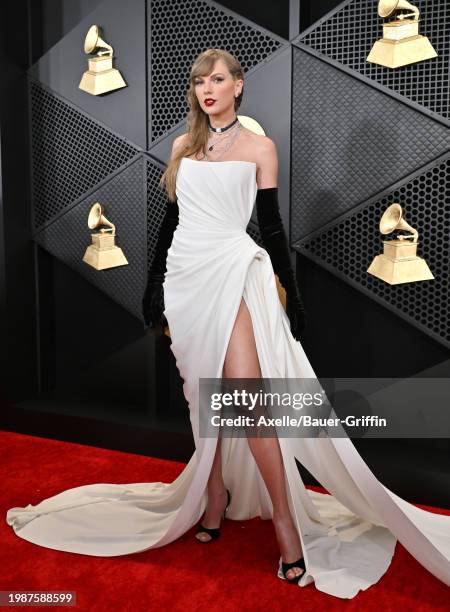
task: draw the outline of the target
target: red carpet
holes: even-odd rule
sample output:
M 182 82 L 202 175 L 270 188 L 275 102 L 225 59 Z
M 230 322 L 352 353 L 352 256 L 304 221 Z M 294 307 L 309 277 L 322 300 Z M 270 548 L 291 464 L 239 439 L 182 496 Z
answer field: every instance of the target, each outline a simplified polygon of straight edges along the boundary
M 1 519 L 0 590 L 71 590 L 77 593 L 77 610 L 95 611 L 112 610 L 143 612 L 167 607 L 173 610 L 272 610 L 283 611 L 303 610 L 391 610 L 449 610 L 449 589 L 417 563 L 399 543 L 391 566 L 379 583 L 360 593 L 352 600 L 341 600 L 317 591 L 313 584 L 301 589 L 288 584 L 275 577 L 279 555 L 271 522 L 258 519 L 244 522 L 225 520 L 221 539 L 207 546 L 195 542 L 192 530 L 179 540 L 165 547 L 125 556 L 109 558 L 92 557 L 42 548 L 17 537 L 5 521 L 6 512 L 10 507 L 34 504 L 65 489 L 96 482 L 123 483 L 133 482 L 172 481 L 183 468 L 183 464 L 86 446 L 0 431 Z M 427 508 L 447 515 L 450 511 Z M 56 609 L 45 606 L 37 609 Z

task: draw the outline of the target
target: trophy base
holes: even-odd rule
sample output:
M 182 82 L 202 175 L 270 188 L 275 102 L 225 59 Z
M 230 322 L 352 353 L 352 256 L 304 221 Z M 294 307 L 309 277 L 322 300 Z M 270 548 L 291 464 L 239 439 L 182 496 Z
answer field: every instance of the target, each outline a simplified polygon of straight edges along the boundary
M 406 258 L 397 260 L 388 258 L 385 254 L 380 254 L 375 257 L 367 271 L 370 274 L 392 285 L 411 282 L 435 279 L 426 262 L 423 258 L 419 257 Z
M 113 68 L 100 72 L 94 72 L 89 70 L 85 71 L 79 85 L 79 88 L 92 95 L 100 95 L 127 86 L 119 70 Z
M 368 62 L 391 68 L 396 68 L 437 57 L 437 53 L 426 36 L 418 35 L 398 40 L 393 40 L 384 38 L 375 42 L 367 59 Z
M 101 270 L 129 264 L 121 248 L 117 246 L 112 246 L 114 247 L 100 249 L 93 245 L 87 247 L 83 260 L 84 262 L 98 270 Z

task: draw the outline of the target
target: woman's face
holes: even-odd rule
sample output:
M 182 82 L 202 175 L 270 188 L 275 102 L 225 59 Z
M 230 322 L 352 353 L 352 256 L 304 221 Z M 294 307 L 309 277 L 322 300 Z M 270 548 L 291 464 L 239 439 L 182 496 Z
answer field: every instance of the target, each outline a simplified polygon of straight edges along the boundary
M 199 76 L 194 79 L 195 92 L 201 108 L 209 115 L 219 114 L 234 108 L 234 99 L 242 92 L 243 80 L 241 79 L 234 80 L 225 63 L 222 59 L 217 59 L 210 74 L 206 76 Z M 214 103 L 209 101 L 214 99 Z

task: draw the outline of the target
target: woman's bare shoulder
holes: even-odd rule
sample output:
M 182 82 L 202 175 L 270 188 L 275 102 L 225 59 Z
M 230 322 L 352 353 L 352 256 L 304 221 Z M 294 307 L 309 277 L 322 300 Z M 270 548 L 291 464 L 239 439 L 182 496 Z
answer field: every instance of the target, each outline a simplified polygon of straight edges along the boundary
M 276 151 L 276 146 L 274 141 L 269 137 L 265 135 L 255 135 L 257 139 L 257 152 L 258 156 L 264 156 L 268 154 L 273 155 Z
M 269 136 L 252 133 L 251 139 L 252 141 L 252 150 L 251 159 L 256 163 L 257 169 L 257 180 L 258 188 L 263 188 L 277 186 L 278 170 L 278 157 L 276 144 Z
M 259 166 L 263 161 L 271 158 L 276 161 L 277 153 L 276 145 L 273 140 L 269 137 L 265 135 L 257 134 L 251 130 L 245 128 L 245 132 L 249 157 L 253 161 Z

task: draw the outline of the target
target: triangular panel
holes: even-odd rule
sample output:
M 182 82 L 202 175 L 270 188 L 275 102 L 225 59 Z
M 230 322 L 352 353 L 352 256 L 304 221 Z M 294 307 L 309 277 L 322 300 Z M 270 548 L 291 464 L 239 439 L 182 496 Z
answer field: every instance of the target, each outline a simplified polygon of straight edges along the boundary
M 383 21 L 378 15 L 377 10 L 378 2 L 374 0 L 351 0 L 341 4 L 327 16 L 319 21 L 291 42 L 305 45 L 384 87 L 402 96 L 413 104 L 434 113 L 448 125 L 450 124 L 450 82 L 448 76 L 448 68 L 450 60 L 449 32 L 450 28 L 450 3 L 446 0 L 414 0 L 413 4 L 420 10 L 419 33 L 428 37 L 439 57 L 394 69 L 387 68 L 366 61 L 374 42 L 383 36 Z
M 410 174 L 450 149 L 450 134 L 447 127 L 405 104 L 300 49 L 293 47 L 292 180 L 292 242 L 297 241 L 336 217 Z
M 146 45 L 145 0 L 106 0 L 83 19 L 29 69 L 29 75 L 44 84 L 90 115 L 142 148 L 146 148 Z M 90 25 L 101 26 L 105 41 L 114 48 L 114 67 L 119 69 L 128 86 L 96 97 L 78 88 L 83 74 L 88 68 L 87 56 L 84 51 L 84 40 Z
M 352 210 L 294 245 L 296 249 L 389 308 L 445 345 L 450 347 L 450 155 L 446 154 L 439 162 L 428 165 L 426 169 L 414 174 L 406 181 L 394 186 L 389 190 Z M 375 256 L 382 252 L 383 247 L 379 230 L 379 221 L 385 209 L 393 202 L 399 202 L 403 209 L 405 220 L 419 231 L 418 255 L 425 259 L 435 278 L 430 280 L 391 285 L 368 273 L 367 269 Z
M 119 168 L 139 152 L 137 148 L 106 127 L 80 111 L 43 86 L 30 79 L 30 90 L 32 138 L 33 201 L 34 209 L 34 227 L 38 229 L 78 199 L 82 194 Z
M 141 302 L 147 276 L 147 194 L 144 158 L 142 156 L 129 164 L 100 187 L 92 191 L 79 202 L 36 235 L 35 240 L 44 248 L 138 318 L 142 319 Z M 83 261 L 86 249 L 91 243 L 91 231 L 86 223 L 91 206 L 97 201 L 105 206 L 105 215 L 116 227 L 116 244 L 121 247 L 129 264 L 98 271 Z

